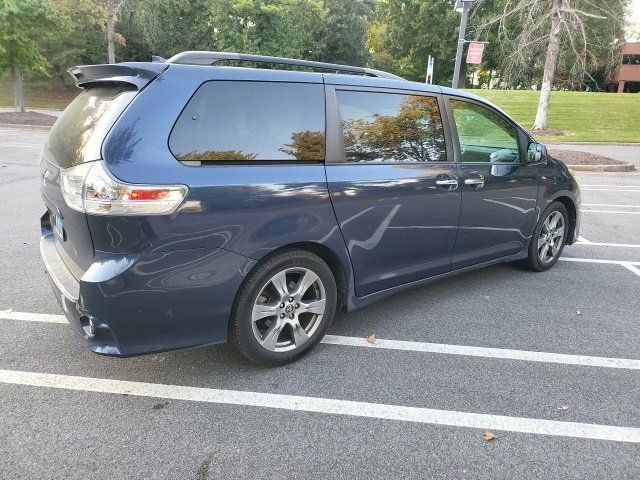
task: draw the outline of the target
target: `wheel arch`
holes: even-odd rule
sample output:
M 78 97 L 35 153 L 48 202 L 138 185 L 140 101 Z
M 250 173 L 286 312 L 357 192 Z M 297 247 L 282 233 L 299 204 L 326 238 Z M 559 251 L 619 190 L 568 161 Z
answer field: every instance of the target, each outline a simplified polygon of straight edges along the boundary
M 298 248 L 309 251 L 322 259 L 329 267 L 333 273 L 336 284 L 337 292 L 338 296 L 337 301 L 337 307 L 344 311 L 347 304 L 347 294 L 349 283 L 350 266 L 345 266 L 336 252 L 325 245 L 314 242 L 297 242 L 282 246 L 272 252 L 275 253 L 285 250 Z
M 332 272 L 336 282 L 337 298 L 337 308 L 346 311 L 347 307 L 347 295 L 349 290 L 350 280 L 352 274 L 350 265 L 344 265 L 337 253 L 325 245 L 319 243 L 308 241 L 296 242 L 283 245 L 273 250 L 256 262 L 246 273 L 243 281 L 239 287 L 234 298 L 233 309 L 236 306 L 239 293 L 252 272 L 257 268 L 268 258 L 274 255 L 287 250 L 298 249 L 305 250 L 316 255 L 324 261 L 329 267 Z
M 577 221 L 577 208 L 574 202 L 569 196 L 562 195 L 557 197 L 552 201 L 557 201 L 563 204 L 567 210 L 569 217 L 569 230 L 566 243 L 570 245 L 576 242 L 574 233 L 575 233 Z

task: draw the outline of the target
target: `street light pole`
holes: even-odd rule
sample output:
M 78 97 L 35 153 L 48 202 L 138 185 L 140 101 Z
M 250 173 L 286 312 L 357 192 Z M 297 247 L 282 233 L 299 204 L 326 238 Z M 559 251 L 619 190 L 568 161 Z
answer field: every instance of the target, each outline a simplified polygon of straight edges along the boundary
M 458 88 L 459 86 L 460 74 L 463 51 L 465 43 L 465 36 L 468 17 L 468 13 L 474 0 L 458 0 L 456 7 L 456 11 L 461 11 L 461 19 L 459 31 L 459 35 L 456 56 L 452 88 Z

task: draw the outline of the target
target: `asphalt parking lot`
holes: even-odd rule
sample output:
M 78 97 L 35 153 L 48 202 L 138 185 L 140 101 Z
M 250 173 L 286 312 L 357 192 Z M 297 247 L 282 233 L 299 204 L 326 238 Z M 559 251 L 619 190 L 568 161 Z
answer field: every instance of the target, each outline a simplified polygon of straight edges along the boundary
M 102 358 L 85 350 L 75 340 L 51 292 L 39 255 L 39 218 L 44 209 L 39 196 L 38 155 L 46 133 L 38 131 L 0 130 L 0 234 L 2 277 L 0 292 L 0 478 L 197 478 L 537 478 L 640 479 L 640 174 L 579 174 L 583 193 L 582 242 L 569 248 L 551 271 L 537 275 L 507 264 L 493 267 L 406 292 L 348 315 L 338 314 L 326 341 L 300 362 L 274 370 L 252 366 L 224 345 L 129 359 Z M 372 333 L 379 339 L 374 345 L 363 339 Z M 482 439 L 486 431 L 496 435 L 492 441 Z

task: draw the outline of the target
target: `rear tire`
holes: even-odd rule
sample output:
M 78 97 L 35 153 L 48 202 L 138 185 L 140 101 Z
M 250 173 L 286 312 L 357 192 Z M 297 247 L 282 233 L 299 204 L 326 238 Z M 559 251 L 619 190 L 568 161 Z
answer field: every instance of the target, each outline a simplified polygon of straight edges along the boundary
M 539 272 L 550 269 L 558 260 L 564 248 L 569 230 L 569 217 L 566 207 L 561 203 L 556 201 L 550 204 L 541 216 L 532 236 L 527 259 L 522 263 L 528 269 Z
M 335 312 L 337 297 L 336 283 L 332 271 L 323 260 L 314 254 L 302 249 L 290 249 L 268 256 L 249 274 L 239 291 L 231 313 L 230 321 L 229 340 L 232 345 L 251 361 L 264 365 L 282 365 L 293 362 L 304 355 L 321 340 L 332 321 Z

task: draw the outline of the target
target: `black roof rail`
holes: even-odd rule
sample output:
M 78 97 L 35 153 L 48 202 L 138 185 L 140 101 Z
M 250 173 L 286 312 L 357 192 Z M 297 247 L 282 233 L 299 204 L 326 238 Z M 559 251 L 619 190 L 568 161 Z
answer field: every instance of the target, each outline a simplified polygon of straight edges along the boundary
M 265 63 L 284 65 L 300 66 L 324 70 L 334 71 L 338 73 L 347 73 L 399 80 L 405 80 L 403 78 L 387 72 L 367 68 L 337 64 L 280 57 L 234 53 L 228 52 L 194 51 L 187 51 L 175 55 L 167 60 L 166 63 L 201 65 L 209 65 L 214 66 L 217 62 L 230 61 Z

